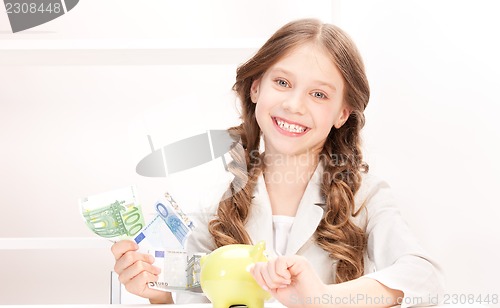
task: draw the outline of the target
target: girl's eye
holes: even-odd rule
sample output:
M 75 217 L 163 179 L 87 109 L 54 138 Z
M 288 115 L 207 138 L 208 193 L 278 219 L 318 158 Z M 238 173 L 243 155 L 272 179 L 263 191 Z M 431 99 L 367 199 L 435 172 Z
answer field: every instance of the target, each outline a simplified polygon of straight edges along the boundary
M 282 87 L 289 87 L 289 85 L 287 81 L 282 79 L 279 79 L 275 80 L 276 84 Z
M 313 92 L 312 95 L 314 98 L 323 99 L 328 97 L 323 93 L 321 92 Z

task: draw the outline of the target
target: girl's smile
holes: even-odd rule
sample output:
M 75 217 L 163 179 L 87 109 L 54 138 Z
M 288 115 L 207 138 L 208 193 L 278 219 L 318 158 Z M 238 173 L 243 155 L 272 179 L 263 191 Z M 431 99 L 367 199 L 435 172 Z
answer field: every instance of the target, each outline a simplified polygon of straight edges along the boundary
M 272 117 L 274 123 L 277 130 L 282 134 L 287 135 L 285 136 L 296 137 L 301 136 L 307 133 L 310 129 L 310 128 L 295 122 L 289 121 L 279 117 Z

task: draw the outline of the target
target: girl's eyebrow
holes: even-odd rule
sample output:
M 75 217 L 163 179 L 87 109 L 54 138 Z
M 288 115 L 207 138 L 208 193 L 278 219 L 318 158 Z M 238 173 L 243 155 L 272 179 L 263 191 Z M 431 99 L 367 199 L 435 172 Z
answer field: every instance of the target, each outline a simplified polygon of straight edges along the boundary
M 320 80 L 313 80 L 313 83 L 318 85 L 321 86 L 325 86 L 329 88 L 336 93 L 337 89 L 333 84 Z M 294 74 L 289 71 L 280 67 L 276 67 L 269 70 L 273 73 L 282 73 L 286 75 L 290 75 L 294 76 L 292 75 Z
M 325 86 L 329 88 L 334 92 L 338 91 L 337 90 L 335 86 L 334 85 L 323 81 L 315 80 L 314 83 L 319 85 L 321 86 Z
M 279 67 L 275 67 L 271 69 L 271 72 L 280 72 L 285 74 L 286 75 L 294 75 L 291 72 L 285 69 Z

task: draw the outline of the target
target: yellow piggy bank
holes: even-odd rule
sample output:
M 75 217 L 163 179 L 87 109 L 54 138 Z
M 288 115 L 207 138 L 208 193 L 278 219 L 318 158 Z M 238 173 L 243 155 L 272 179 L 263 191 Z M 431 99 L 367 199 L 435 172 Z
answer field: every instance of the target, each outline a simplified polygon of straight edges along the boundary
M 270 298 L 270 294 L 262 289 L 256 282 L 249 271 L 250 266 L 257 262 L 264 262 L 268 260 L 264 254 L 265 248 L 265 242 L 261 241 L 256 245 L 246 245 L 238 244 L 222 246 L 212 252 L 208 255 L 202 257 L 200 261 L 201 268 L 200 283 L 203 291 L 212 303 L 214 308 L 227 308 L 233 305 L 245 305 L 250 308 L 260 308 L 264 307 L 264 301 Z

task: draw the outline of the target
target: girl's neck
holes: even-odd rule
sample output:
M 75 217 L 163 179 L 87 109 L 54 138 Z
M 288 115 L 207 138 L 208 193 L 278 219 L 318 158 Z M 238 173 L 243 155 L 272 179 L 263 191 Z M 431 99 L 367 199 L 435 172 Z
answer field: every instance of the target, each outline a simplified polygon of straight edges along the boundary
M 312 176 L 317 166 L 319 158 L 318 155 L 312 153 L 297 155 L 291 155 L 264 153 L 264 160 L 265 165 L 264 172 L 264 177 L 268 193 L 270 198 L 272 209 L 274 215 L 281 215 L 294 216 L 304 193 L 308 183 Z
M 265 168 L 264 174 L 266 178 L 266 183 L 272 183 L 278 185 L 290 185 L 303 184 L 307 185 L 317 166 L 319 158 L 318 155 L 311 153 L 295 155 L 276 154 L 270 153 L 264 153 L 264 160 Z

